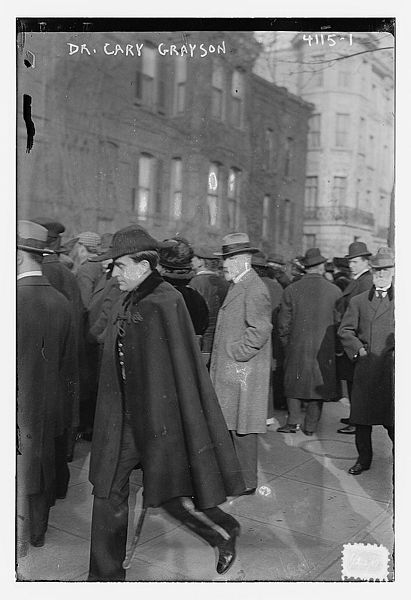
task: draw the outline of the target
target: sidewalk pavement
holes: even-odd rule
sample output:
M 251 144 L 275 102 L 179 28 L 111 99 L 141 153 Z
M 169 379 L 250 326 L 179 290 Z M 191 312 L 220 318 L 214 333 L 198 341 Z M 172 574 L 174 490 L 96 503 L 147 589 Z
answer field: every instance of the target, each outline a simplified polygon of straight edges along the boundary
M 248 581 L 342 581 L 341 558 L 344 544 L 355 543 L 384 545 L 390 553 L 388 580 L 393 580 L 392 550 L 393 534 L 392 448 L 384 427 L 373 427 L 374 460 L 371 469 L 358 476 L 348 475 L 347 470 L 356 460 L 354 436 L 338 434 L 339 420 L 349 412 L 342 402 L 325 404 L 318 434 L 307 438 L 301 431 L 294 434 L 278 434 L 275 429 L 286 421 L 286 412 L 275 413 L 276 421 L 260 439 L 259 460 L 259 486 L 256 495 L 231 499 L 221 506 L 240 520 L 242 531 L 237 543 L 238 556 L 230 570 L 223 577 L 216 574 L 216 551 L 160 509 L 148 509 L 139 544 L 127 574 L 127 581 Z M 92 498 L 88 474 L 90 442 L 77 442 L 74 459 L 70 465 L 71 477 L 68 494 L 65 500 L 59 500 L 51 510 L 45 546 L 41 548 L 30 547 L 28 555 L 20 560 L 17 570 L 19 581 L 86 581 L 88 571 Z M 130 497 L 129 542 L 141 509 L 140 471 L 134 471 Z

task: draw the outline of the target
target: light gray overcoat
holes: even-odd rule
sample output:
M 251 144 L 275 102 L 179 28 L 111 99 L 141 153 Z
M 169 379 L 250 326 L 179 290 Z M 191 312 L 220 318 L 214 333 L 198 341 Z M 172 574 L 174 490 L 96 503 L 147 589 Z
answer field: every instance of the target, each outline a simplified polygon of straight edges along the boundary
M 240 434 L 261 433 L 266 432 L 267 407 L 271 366 L 271 304 L 269 294 L 264 283 L 254 271 L 250 270 L 241 280 L 230 288 L 218 315 L 211 360 L 210 374 L 229 430 L 233 430 Z

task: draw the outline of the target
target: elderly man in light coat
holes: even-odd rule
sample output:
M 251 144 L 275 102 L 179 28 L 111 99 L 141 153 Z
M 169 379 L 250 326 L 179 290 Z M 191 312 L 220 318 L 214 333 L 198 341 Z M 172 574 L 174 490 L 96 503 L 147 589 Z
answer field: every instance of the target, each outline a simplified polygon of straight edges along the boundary
M 225 277 L 232 284 L 219 311 L 211 358 L 210 375 L 239 459 L 247 489 L 245 493 L 253 494 L 257 487 L 257 460 L 258 434 L 266 432 L 267 405 L 269 390 L 271 363 L 271 304 L 269 294 L 265 285 L 251 267 L 251 255 L 259 250 L 251 247 L 247 233 L 233 233 L 223 238 L 222 252 L 218 254 L 224 258 L 223 266 Z

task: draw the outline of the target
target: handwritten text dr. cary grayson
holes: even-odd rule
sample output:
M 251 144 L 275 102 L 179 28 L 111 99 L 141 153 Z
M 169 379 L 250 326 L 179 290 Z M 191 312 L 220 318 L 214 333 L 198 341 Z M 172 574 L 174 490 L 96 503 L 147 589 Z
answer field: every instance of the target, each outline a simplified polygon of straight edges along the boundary
M 225 41 L 218 44 L 203 44 L 205 43 L 195 44 L 190 43 L 181 45 L 159 43 L 156 49 L 160 55 L 188 56 L 192 58 L 196 56 L 204 57 L 210 54 L 226 54 Z M 107 55 L 115 56 L 120 55 L 141 57 L 143 52 L 144 43 L 122 44 L 105 43 L 102 48 L 102 52 Z M 97 54 L 98 50 L 95 48 L 89 48 L 86 44 L 76 45 L 78 44 L 67 43 L 70 56 L 78 53 L 88 55 Z

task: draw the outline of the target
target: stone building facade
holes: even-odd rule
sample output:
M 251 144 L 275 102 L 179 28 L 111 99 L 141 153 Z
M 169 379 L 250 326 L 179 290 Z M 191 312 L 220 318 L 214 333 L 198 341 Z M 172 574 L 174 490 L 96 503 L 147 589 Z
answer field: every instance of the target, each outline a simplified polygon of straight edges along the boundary
M 251 72 L 261 48 L 250 32 L 190 32 L 183 33 L 148 32 L 130 33 L 27 33 L 18 40 L 17 132 L 17 182 L 19 218 L 47 215 L 64 222 L 68 238 L 84 230 L 110 232 L 134 222 L 139 223 L 160 239 L 179 233 L 193 242 L 220 245 L 222 236 L 233 230 L 248 230 L 252 241 L 268 252 L 277 251 L 290 257 L 301 251 L 307 131 L 311 105 Z M 32 150 L 26 151 L 27 131 L 21 108 L 24 96 L 30 98 L 35 133 Z
M 373 251 L 386 244 L 389 237 L 391 199 L 394 185 L 394 38 L 387 32 L 355 33 L 333 32 L 329 37 L 328 33 L 299 33 L 290 38 L 290 33 L 277 32 L 270 39 L 265 35 L 265 49 L 256 63 L 255 72 L 315 105 L 309 123 L 305 197 L 304 248 L 318 245 L 326 256 L 343 255 L 352 241 L 358 240 L 365 241 Z

